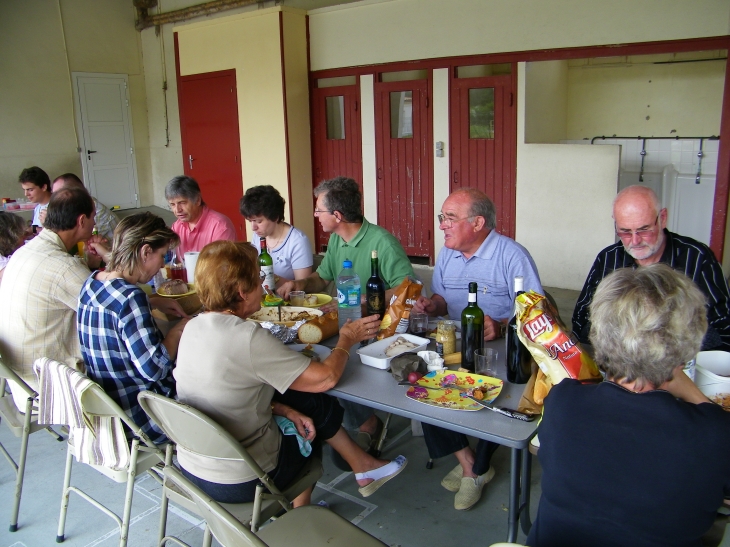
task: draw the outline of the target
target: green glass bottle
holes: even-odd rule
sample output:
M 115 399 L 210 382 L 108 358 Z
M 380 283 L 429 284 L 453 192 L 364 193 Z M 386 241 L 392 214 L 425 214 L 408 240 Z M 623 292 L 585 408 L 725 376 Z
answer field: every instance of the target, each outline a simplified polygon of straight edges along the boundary
M 478 307 L 477 300 L 477 282 L 469 282 L 469 288 L 468 303 L 462 312 L 461 319 L 461 356 L 462 354 L 461 366 L 471 372 L 475 372 L 475 350 L 483 348 L 484 330 L 484 312 Z
M 260 240 L 261 251 L 259 256 L 260 274 L 260 278 L 263 289 L 268 289 L 273 293 L 275 289 L 275 281 L 273 269 L 273 260 L 268 252 L 266 244 L 266 239 L 262 237 Z

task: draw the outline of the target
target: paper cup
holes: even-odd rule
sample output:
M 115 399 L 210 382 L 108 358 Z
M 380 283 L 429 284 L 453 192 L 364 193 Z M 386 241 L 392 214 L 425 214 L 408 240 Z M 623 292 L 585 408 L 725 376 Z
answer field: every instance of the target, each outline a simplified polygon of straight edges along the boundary
M 187 275 L 187 283 L 195 283 L 194 277 L 195 269 L 198 260 L 199 252 L 186 252 L 184 255 L 184 263 Z

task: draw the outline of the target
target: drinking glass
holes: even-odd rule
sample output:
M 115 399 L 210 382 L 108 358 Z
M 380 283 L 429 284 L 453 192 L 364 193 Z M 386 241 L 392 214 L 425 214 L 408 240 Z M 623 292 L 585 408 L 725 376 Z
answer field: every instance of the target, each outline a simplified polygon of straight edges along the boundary
M 475 372 L 478 374 L 493 377 L 497 377 L 497 369 L 496 364 L 498 355 L 498 351 L 491 348 L 484 348 L 475 350 Z
M 289 294 L 289 301 L 291 306 L 304 306 L 305 300 L 305 291 L 291 291 Z
M 409 320 L 409 329 L 412 334 L 422 336 L 428 329 L 428 315 L 424 313 L 411 313 Z

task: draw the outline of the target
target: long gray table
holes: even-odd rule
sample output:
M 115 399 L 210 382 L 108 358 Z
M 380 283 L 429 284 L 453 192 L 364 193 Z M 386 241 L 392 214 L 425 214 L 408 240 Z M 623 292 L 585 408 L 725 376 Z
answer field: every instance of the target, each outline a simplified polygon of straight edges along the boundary
M 503 445 L 511 449 L 511 477 L 508 519 L 508 542 L 515 542 L 520 522 L 523 532 L 527 534 L 531 526 L 529 511 L 530 491 L 531 455 L 528 450 L 529 442 L 536 432 L 538 421 L 526 422 L 506 417 L 486 409 L 478 411 L 461 411 L 435 407 L 414 401 L 404 395 L 407 387 L 398 385 L 390 373 L 361 363 L 359 356 L 353 348 L 344 373 L 338 385 L 327 393 L 334 396 L 384 411 L 431 424 Z M 504 377 L 506 373 L 504 339 L 486 343 L 485 347 L 492 347 L 499 351 L 498 376 L 505 380 L 503 389 L 495 403 L 502 407 L 516 409 L 525 385 L 510 384 Z M 333 348 L 338 337 L 333 337 L 323 343 Z

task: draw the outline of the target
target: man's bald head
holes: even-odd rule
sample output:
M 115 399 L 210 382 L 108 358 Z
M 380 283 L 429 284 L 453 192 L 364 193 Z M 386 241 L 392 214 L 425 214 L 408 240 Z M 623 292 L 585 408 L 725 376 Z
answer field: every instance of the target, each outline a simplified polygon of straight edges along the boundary
M 52 187 L 53 191 L 55 192 L 63 188 L 76 188 L 84 190 L 87 190 L 78 176 L 72 173 L 66 173 L 55 178 Z
M 654 191 L 650 188 L 638 185 L 634 185 L 625 188 L 618 193 L 614 200 L 613 204 L 614 220 L 616 217 L 616 210 L 620 213 L 629 208 L 634 209 L 640 208 L 649 211 L 653 211 L 654 217 L 661 211 L 661 205 L 659 200 Z
M 641 265 L 647 265 L 659 261 L 664 250 L 665 240 L 663 231 L 666 226 L 667 216 L 667 210 L 663 209 L 656 194 L 649 188 L 637 185 L 628 187 L 617 194 L 613 206 L 613 215 L 617 235 L 620 237 L 626 251 Z

